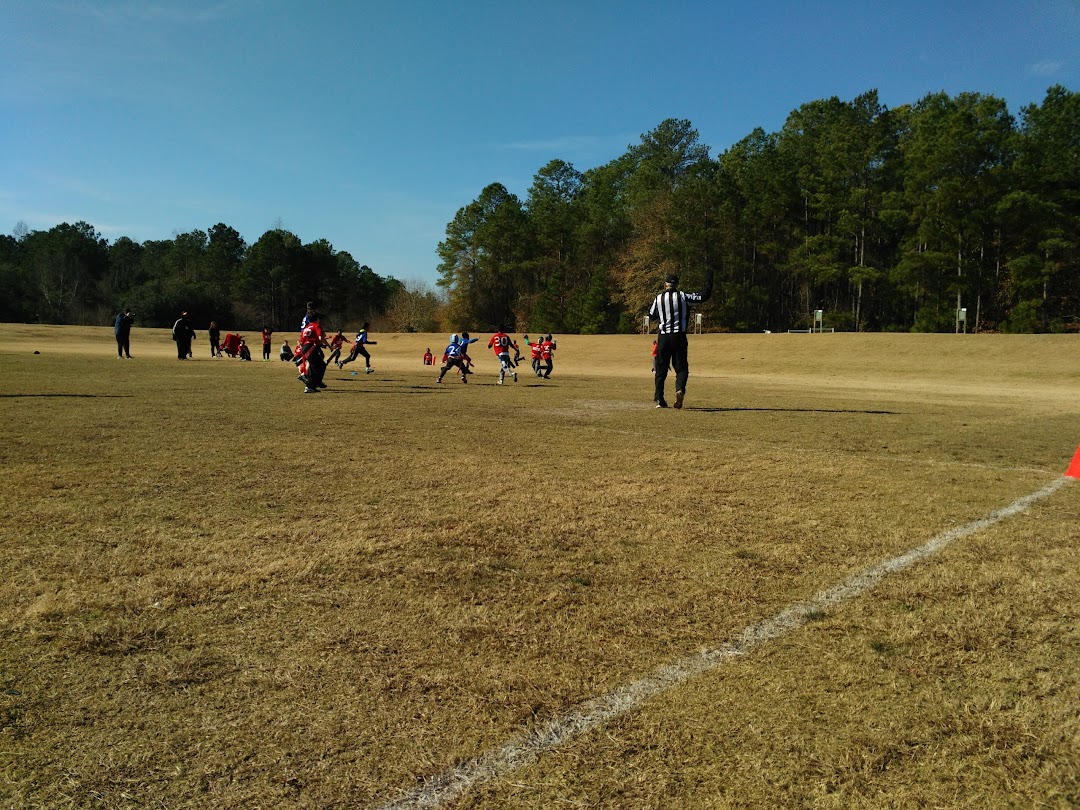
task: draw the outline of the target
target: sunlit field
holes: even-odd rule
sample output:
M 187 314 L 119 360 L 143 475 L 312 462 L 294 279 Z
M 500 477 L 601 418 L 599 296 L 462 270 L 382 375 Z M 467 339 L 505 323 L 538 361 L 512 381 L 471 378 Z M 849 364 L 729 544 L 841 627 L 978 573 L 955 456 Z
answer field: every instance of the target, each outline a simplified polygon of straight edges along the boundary
M 1073 336 L 784 334 L 692 336 L 686 408 L 653 409 L 649 336 L 559 337 L 552 380 L 538 380 L 527 367 L 501 387 L 486 335 L 472 349 L 477 371 L 467 386 L 420 363 L 426 347 L 441 355 L 447 335 L 372 335 L 372 375 L 357 364 L 327 371 L 325 392 L 306 396 L 291 363 L 261 361 L 255 333 L 252 363 L 212 359 L 202 333 L 190 361 L 179 362 L 166 330 L 133 330 L 130 360 L 117 360 L 111 329 L 0 325 L 2 459 L 7 491 L 0 508 L 0 807 L 29 808 L 559 808 L 1068 808 L 1080 805 L 1080 482 L 1059 483 L 1080 443 L 1080 342 Z M 541 729 L 568 729 L 602 697 L 744 636 L 744 632 L 876 565 L 944 536 L 941 550 L 779 633 L 604 719 L 513 759 L 520 742 Z M 444 794 L 437 791 L 506 747 L 509 763 Z M 1044 492 L 1014 514 L 971 526 L 1026 496 Z

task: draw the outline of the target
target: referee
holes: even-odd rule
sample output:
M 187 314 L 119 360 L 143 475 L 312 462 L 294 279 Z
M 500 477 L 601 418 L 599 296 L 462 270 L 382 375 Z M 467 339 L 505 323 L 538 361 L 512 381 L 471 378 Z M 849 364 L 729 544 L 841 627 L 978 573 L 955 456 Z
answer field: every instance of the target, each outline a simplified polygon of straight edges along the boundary
M 687 336 L 690 305 L 705 302 L 712 294 L 712 272 L 707 272 L 704 290 L 698 293 L 687 293 L 678 290 L 679 278 L 676 274 L 670 274 L 666 277 L 664 291 L 657 295 L 649 311 L 649 318 L 659 320 L 658 330 L 654 401 L 657 408 L 668 408 L 665 396 L 665 385 L 669 367 L 674 367 L 676 375 L 674 408 L 682 408 L 689 371 L 687 353 Z

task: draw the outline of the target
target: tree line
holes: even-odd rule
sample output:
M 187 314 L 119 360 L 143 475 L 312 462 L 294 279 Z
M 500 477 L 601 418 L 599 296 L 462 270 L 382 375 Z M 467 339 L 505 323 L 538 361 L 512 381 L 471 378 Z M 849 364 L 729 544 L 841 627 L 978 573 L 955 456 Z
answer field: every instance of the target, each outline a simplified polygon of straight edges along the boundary
M 225 328 L 256 329 L 267 325 L 277 330 L 297 328 L 308 301 L 317 301 L 329 324 L 358 324 L 388 311 L 407 286 L 392 278 L 383 278 L 322 238 L 306 245 L 295 235 L 280 227 L 269 230 L 250 246 L 233 227 L 220 223 L 208 229 L 178 234 L 171 239 L 140 242 L 122 236 L 111 244 L 86 222 L 60 224 L 46 231 L 30 231 L 21 225 L 12 236 L 0 236 L 0 321 L 81 324 L 112 324 L 114 314 L 125 306 L 133 309 L 138 326 L 169 327 L 185 309 L 197 325 L 216 320 Z
M 212 318 L 230 327 L 290 329 L 308 300 L 318 301 L 329 325 L 344 326 L 370 320 L 383 330 L 422 331 L 508 327 L 560 333 L 633 332 L 666 273 L 676 272 L 691 290 L 712 273 L 715 296 L 701 309 L 711 330 L 753 331 L 809 328 L 816 309 L 824 309 L 826 327 L 862 331 L 952 331 L 963 308 L 969 330 L 1062 331 L 1080 327 L 1080 96 L 1056 85 L 1014 117 L 1001 99 L 979 93 L 931 94 L 915 103 L 888 110 L 873 90 L 847 102 L 836 97 L 810 102 L 791 112 L 780 132 L 755 130 L 714 159 L 688 120 L 666 119 L 615 160 L 583 172 L 555 158 L 538 171 L 523 201 L 496 182 L 456 213 L 437 249 L 440 294 L 421 283 L 382 277 L 323 239 L 308 244 L 279 226 L 249 245 L 227 224 L 140 243 L 124 236 L 110 243 L 84 222 L 0 236 L 0 320 L 82 324 L 109 323 L 119 307 L 131 306 L 141 326 L 168 326 L 184 308 L 200 323 Z
M 457 212 L 439 246 L 439 284 L 446 298 L 445 323 L 490 330 L 498 324 L 563 333 L 633 332 L 667 272 L 678 272 L 689 290 L 713 273 L 715 296 L 702 309 L 709 328 L 740 331 L 810 328 L 815 309 L 825 310 L 825 325 L 844 330 L 953 331 L 963 308 L 968 330 L 1063 331 L 1080 325 L 1080 96 L 1054 85 L 1040 104 L 1025 106 L 1016 119 L 1001 99 L 977 93 L 933 93 L 914 103 L 888 110 L 872 90 L 847 103 L 835 97 L 806 103 L 791 113 L 779 133 L 756 129 L 714 160 L 688 120 L 667 119 L 611 162 L 582 172 L 566 161 L 554 159 L 538 171 L 524 201 L 496 182 Z

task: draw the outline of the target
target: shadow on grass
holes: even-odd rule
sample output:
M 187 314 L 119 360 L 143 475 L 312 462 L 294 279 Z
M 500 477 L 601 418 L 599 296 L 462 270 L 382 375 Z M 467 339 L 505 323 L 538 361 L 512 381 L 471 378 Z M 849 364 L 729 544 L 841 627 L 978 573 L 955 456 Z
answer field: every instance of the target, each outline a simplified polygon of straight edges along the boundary
M 756 411 L 765 412 L 800 413 L 856 414 L 879 415 L 900 415 L 900 412 L 884 410 L 840 409 L 802 408 L 740 407 L 698 407 L 684 406 L 684 410 L 708 413 L 735 412 L 752 412 Z
M 0 398 L 26 398 L 30 397 L 41 398 L 134 398 L 134 395 L 94 394 L 56 393 L 38 393 L 34 394 L 0 394 Z
M 360 383 L 373 384 L 396 383 L 406 382 L 405 380 L 395 378 L 381 377 L 377 379 L 369 379 L 365 376 L 360 376 L 356 376 L 325 378 L 323 379 L 343 383 Z
M 460 379 L 453 379 L 447 378 L 440 384 L 436 384 L 433 379 L 431 385 L 415 385 L 383 389 L 375 387 L 366 388 L 362 391 L 338 389 L 338 392 L 355 393 L 385 394 L 419 392 L 429 392 L 433 390 L 444 390 L 462 386 Z M 361 378 L 356 380 L 344 379 L 334 379 L 329 381 L 330 388 L 324 389 L 324 393 L 333 391 L 336 384 L 343 384 L 346 388 L 353 383 L 364 383 L 368 385 L 376 385 L 386 383 L 400 383 L 405 381 L 385 378 L 377 380 L 365 380 Z M 504 383 L 502 387 L 545 388 L 550 388 L 551 384 L 510 383 Z M 500 387 L 496 381 L 480 381 L 472 380 L 467 384 L 469 388 L 486 387 Z
M 390 395 L 429 394 L 435 391 L 443 390 L 443 386 L 433 385 L 429 386 L 410 386 L 401 388 L 385 389 L 363 389 L 365 390 L 335 388 L 332 386 L 321 390 L 321 394 L 348 395 Z

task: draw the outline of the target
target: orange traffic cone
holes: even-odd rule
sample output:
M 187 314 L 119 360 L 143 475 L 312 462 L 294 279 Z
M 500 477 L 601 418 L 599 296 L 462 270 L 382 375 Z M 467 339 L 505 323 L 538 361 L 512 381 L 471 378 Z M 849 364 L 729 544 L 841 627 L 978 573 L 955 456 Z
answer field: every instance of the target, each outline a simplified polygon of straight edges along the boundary
M 1076 479 L 1080 479 L 1080 449 L 1079 447 L 1070 465 L 1064 476 Z

